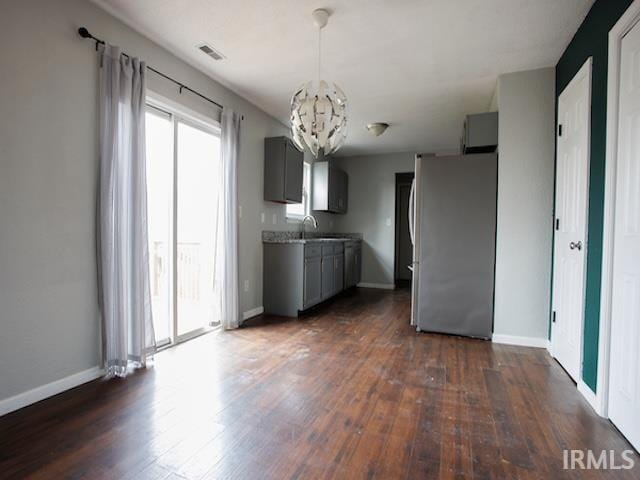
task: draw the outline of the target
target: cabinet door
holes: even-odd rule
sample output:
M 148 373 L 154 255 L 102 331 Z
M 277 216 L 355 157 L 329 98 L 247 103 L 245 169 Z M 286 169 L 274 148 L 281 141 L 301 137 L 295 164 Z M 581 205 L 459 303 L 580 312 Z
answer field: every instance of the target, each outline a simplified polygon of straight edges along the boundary
M 284 184 L 285 188 L 284 196 L 287 201 L 297 203 L 302 203 L 303 177 L 303 154 L 296 149 L 288 140 L 285 147 L 285 180 Z
M 355 283 L 356 285 L 361 282 L 362 274 L 362 248 L 356 248 L 354 255 L 354 271 Z
M 355 253 L 353 247 L 345 247 L 344 256 L 344 288 L 349 288 L 355 285 Z
M 344 254 L 334 256 L 334 266 L 335 270 L 334 279 L 335 277 L 334 286 L 334 293 L 340 293 L 344 288 Z
M 304 297 L 303 301 L 304 309 L 314 305 L 322 300 L 322 266 L 321 257 L 305 259 L 304 266 Z
M 338 169 L 335 176 L 336 178 L 336 193 L 337 197 L 336 202 L 336 213 L 347 213 L 348 193 L 348 175 L 344 172 Z
M 348 176 L 346 172 L 342 172 L 341 179 L 342 177 L 341 184 L 341 192 L 342 204 L 341 213 L 347 213 L 348 207 Z
M 340 171 L 334 168 L 329 167 L 328 178 L 328 210 L 331 212 L 338 212 L 340 209 L 339 203 L 339 199 L 340 193 L 339 194 Z
M 322 268 L 321 297 L 323 300 L 333 295 L 335 287 L 334 288 L 335 280 L 335 275 L 334 256 L 331 255 L 327 256 L 322 256 Z

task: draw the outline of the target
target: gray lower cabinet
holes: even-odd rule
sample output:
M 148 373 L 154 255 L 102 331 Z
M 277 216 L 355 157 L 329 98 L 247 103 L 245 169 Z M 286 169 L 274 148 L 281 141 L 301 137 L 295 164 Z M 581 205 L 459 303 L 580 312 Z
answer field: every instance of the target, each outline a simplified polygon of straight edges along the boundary
M 344 288 L 344 254 L 334 255 L 334 289 L 335 293 L 341 292 Z
M 303 308 L 308 308 L 318 303 L 322 300 L 322 258 L 319 256 L 314 258 L 305 258 L 304 267 L 304 295 Z
M 360 284 L 362 277 L 362 248 L 359 242 L 358 245 L 355 249 L 354 260 L 354 266 L 355 274 L 354 272 L 355 281 L 354 285 Z
M 270 314 L 296 317 L 299 312 L 307 309 L 339 293 L 344 289 L 344 247 L 342 242 L 316 243 L 264 243 L 263 302 L 265 313 Z
M 324 300 L 334 295 L 334 291 L 335 278 L 334 267 L 334 255 L 329 255 L 327 256 L 323 256 L 321 261 L 322 263 L 322 300 Z
M 355 285 L 355 270 L 354 266 L 355 262 L 355 253 L 353 245 L 345 245 L 344 261 L 345 265 L 344 272 L 344 284 L 345 288 L 349 288 Z
M 357 285 L 361 280 L 362 249 L 360 241 L 353 241 L 351 242 L 346 242 L 344 249 L 344 288 L 346 289 Z

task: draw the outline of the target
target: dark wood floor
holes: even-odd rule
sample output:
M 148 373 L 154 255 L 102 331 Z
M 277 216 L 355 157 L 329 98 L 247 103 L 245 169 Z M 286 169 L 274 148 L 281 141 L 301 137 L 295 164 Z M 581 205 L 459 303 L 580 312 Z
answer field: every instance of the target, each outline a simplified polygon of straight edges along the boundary
M 640 478 L 640 471 L 584 472 L 562 470 L 562 449 L 624 450 L 631 447 L 608 422 L 597 417 L 577 392 L 574 384 L 544 350 L 494 345 L 483 341 L 417 333 L 408 325 L 409 295 L 407 291 L 386 292 L 362 290 L 348 294 L 299 320 L 262 318 L 235 332 L 215 332 L 159 354 L 153 367 L 123 380 L 95 381 L 0 419 L 0 478 L 66 478 L 189 479 L 212 478 L 342 478 L 419 479 L 428 478 Z

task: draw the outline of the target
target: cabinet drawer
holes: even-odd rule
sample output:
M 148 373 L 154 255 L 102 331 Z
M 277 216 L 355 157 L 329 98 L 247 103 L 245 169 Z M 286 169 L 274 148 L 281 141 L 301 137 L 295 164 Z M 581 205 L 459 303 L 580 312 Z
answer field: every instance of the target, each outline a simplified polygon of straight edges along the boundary
M 305 248 L 304 252 L 305 258 L 318 257 L 322 255 L 323 251 L 322 246 L 318 245 L 306 245 Z

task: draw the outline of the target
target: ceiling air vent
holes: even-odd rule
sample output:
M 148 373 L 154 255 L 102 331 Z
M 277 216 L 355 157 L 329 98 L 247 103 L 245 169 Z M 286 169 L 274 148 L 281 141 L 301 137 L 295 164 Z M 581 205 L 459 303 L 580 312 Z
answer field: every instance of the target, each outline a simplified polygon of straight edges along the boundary
M 217 61 L 222 60 L 226 58 L 223 54 L 216 50 L 212 47 L 211 46 L 206 44 L 201 44 L 203 45 L 198 46 L 198 49 L 212 58 Z

